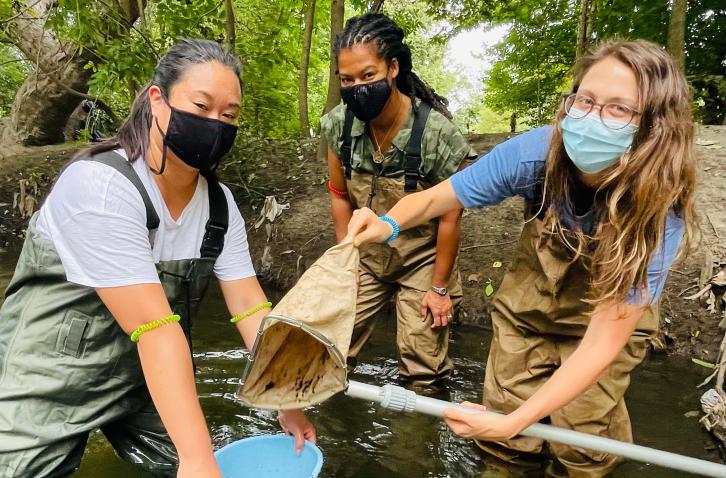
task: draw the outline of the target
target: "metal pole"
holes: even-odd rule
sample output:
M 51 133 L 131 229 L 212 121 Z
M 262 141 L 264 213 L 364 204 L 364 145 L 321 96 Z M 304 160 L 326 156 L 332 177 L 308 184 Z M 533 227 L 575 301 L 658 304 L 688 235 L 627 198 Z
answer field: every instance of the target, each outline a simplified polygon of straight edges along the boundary
M 581 447 L 669 468 L 712 477 L 726 477 L 726 465 L 720 464 L 660 450 L 543 424 L 536 423 L 523 430 L 520 434 L 577 447 Z M 481 413 L 479 411 L 446 401 L 417 395 L 412 391 L 391 384 L 380 387 L 349 380 L 346 395 L 379 403 L 384 407 L 396 411 L 417 412 L 439 417 L 443 417 L 444 409 L 453 408 L 470 413 Z M 488 414 L 502 416 L 500 413 L 487 411 Z

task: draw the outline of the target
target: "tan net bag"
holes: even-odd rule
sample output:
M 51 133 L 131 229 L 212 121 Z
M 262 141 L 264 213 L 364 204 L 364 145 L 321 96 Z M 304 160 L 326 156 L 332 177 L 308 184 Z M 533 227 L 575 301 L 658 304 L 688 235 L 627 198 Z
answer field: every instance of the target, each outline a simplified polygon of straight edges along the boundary
M 331 248 L 304 273 L 297 283 L 262 321 L 237 397 L 250 406 L 277 410 L 300 408 L 319 403 L 346 388 L 347 377 L 346 360 L 355 320 L 357 287 L 358 249 L 348 240 Z

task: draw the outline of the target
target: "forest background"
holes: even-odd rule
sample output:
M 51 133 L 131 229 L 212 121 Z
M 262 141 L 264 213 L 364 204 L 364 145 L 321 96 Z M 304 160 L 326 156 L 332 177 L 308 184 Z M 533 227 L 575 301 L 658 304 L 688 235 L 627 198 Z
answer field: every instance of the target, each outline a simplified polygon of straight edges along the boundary
M 146 84 L 160 55 L 180 37 L 202 37 L 226 43 L 244 59 L 244 91 L 239 164 L 246 172 L 254 171 L 256 158 L 243 155 L 245 141 L 262 138 L 297 139 L 316 135 L 321 114 L 339 102 L 338 82 L 331 59 L 331 38 L 342 29 L 344 19 L 371 10 L 384 11 L 403 27 L 414 55 L 414 69 L 442 95 L 454 97 L 455 119 L 461 129 L 468 133 L 510 132 L 546 123 L 570 82 L 570 69 L 576 58 L 598 41 L 609 38 L 644 38 L 664 45 L 682 65 L 693 87 L 695 116 L 704 124 L 723 124 L 726 120 L 726 3 L 722 0 L 439 0 L 347 0 L 0 0 L 0 149 L 6 154 L 17 146 L 47 145 L 72 140 L 87 140 L 94 134 L 110 134 L 128 111 L 135 94 Z M 452 39 L 465 30 L 503 28 L 502 41 L 479 53 L 492 60 L 492 66 L 474 81 L 446 56 Z

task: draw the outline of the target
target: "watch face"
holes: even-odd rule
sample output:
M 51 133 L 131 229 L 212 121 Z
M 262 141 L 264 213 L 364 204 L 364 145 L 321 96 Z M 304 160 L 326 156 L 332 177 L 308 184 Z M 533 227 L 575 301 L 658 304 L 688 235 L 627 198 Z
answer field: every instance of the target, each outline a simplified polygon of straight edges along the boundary
M 447 288 L 443 288 L 435 287 L 431 286 L 433 287 L 431 289 L 435 292 L 440 295 L 446 295 L 447 293 Z

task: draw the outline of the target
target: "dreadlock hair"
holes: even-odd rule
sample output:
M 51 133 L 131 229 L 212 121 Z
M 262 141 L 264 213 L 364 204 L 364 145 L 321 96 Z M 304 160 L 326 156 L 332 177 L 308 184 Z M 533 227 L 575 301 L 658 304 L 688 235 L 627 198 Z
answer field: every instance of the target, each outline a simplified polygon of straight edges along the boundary
M 394 58 L 398 60 L 399 70 L 399 76 L 394 80 L 397 88 L 403 93 L 413 99 L 417 97 L 448 118 L 453 118 L 448 109 L 448 100 L 435 92 L 433 88 L 420 79 L 412 70 L 411 50 L 403 41 L 405 33 L 395 22 L 385 15 L 380 13 L 367 13 L 363 15 L 350 18 L 346 23 L 344 30 L 336 36 L 333 47 L 334 55 L 337 61 L 340 50 L 351 48 L 355 45 L 360 45 L 376 43 L 379 57 L 383 58 L 389 66 Z M 416 101 L 412 101 L 414 108 Z

